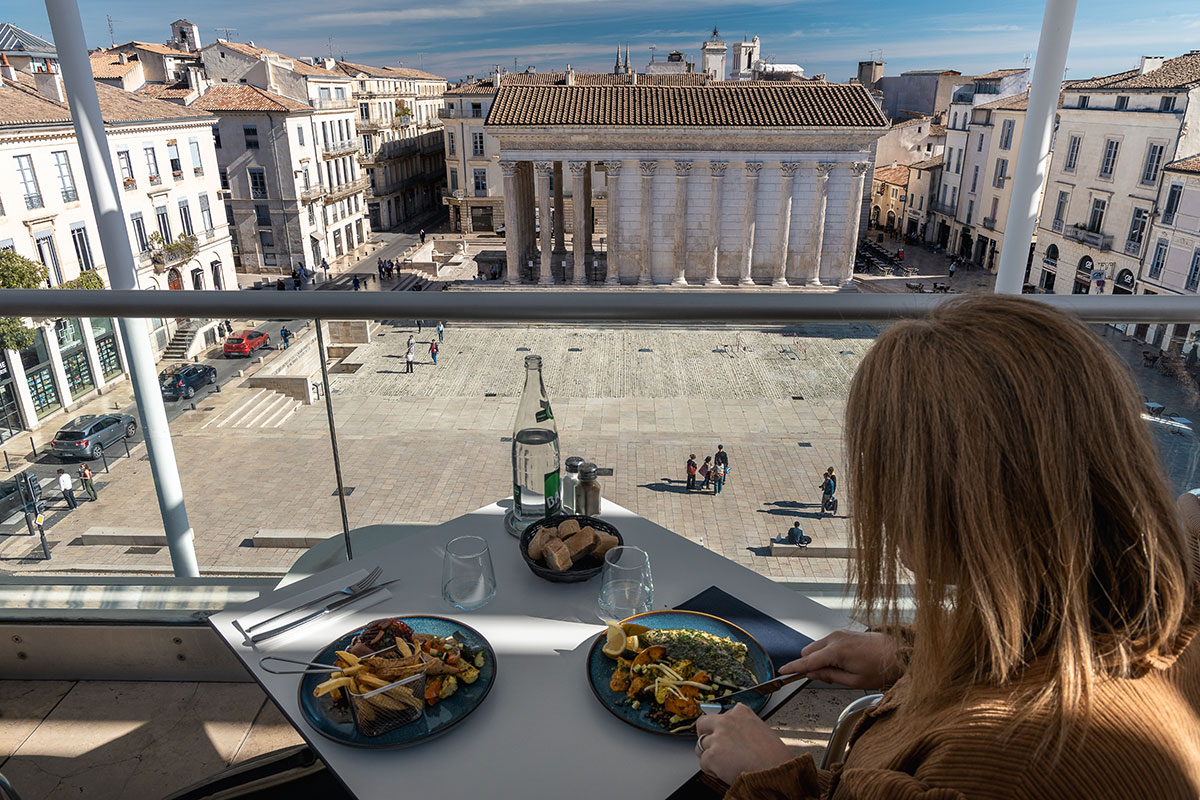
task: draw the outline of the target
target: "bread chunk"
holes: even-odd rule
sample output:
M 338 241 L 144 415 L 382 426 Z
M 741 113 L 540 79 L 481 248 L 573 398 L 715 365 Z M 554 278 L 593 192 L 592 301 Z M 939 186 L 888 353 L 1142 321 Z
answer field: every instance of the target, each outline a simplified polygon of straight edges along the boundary
M 580 531 L 580 526 L 577 520 L 572 519 L 568 519 L 559 524 L 558 529 L 558 538 L 567 539 Z
M 542 559 L 545 546 L 548 541 L 556 540 L 552 532 L 556 529 L 552 527 L 539 529 L 530 541 L 527 550 L 530 557 L 535 560 Z
M 544 546 L 544 557 L 547 567 L 555 571 L 564 572 L 572 566 L 572 559 L 567 546 L 557 539 L 549 539 Z
M 606 533 L 599 534 L 597 545 L 592 551 L 592 555 L 598 558 L 602 559 L 609 550 L 619 545 L 620 541 L 617 536 Z
M 564 543 L 573 561 L 579 561 L 591 553 L 598 542 L 598 537 L 595 531 L 590 526 L 584 528 L 578 533 L 568 539 Z

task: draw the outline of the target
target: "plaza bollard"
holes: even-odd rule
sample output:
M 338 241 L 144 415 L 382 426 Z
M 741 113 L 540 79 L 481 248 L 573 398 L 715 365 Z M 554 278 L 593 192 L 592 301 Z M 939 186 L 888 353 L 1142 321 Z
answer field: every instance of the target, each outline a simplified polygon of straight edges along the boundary
M 110 472 L 106 454 L 102 449 L 100 456 L 102 460 L 105 472 L 107 474 Z
M 5 450 L 4 455 L 6 467 L 6 471 L 12 472 L 12 469 L 7 451 Z
M 36 459 L 37 455 L 36 445 L 32 436 L 30 438 L 31 449 L 33 458 Z
M 123 443 L 127 458 L 131 458 L 128 441 L 126 437 L 126 439 L 122 439 L 122 443 Z

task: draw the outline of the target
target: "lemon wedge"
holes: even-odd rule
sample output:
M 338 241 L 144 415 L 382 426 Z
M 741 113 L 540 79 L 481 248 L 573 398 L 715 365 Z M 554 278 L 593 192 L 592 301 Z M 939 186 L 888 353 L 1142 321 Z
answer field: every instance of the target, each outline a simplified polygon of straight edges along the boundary
M 602 650 L 603 654 L 613 659 L 617 659 L 625 652 L 626 646 L 626 635 L 619 625 L 613 622 L 607 622 L 607 637 L 606 642 Z

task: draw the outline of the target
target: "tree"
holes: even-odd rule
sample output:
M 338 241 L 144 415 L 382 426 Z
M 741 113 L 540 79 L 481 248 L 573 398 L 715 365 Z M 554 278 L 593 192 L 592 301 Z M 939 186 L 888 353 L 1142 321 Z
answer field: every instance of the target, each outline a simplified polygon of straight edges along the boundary
M 48 284 L 48 268 L 41 263 L 24 257 L 11 250 L 0 248 L 0 289 L 24 289 L 45 288 Z M 20 317 L 2 317 L 0 321 L 0 349 L 22 350 L 34 343 L 35 330 L 27 326 Z M 78 277 L 55 288 L 92 290 L 105 288 L 103 280 L 95 271 L 85 271 Z
M 48 279 L 48 270 L 45 265 L 24 257 L 9 249 L 1 249 L 0 254 L 0 288 L 9 289 L 30 289 L 44 287 Z M 34 340 L 34 330 L 26 326 L 21 318 L 14 317 L 0 318 L 0 349 L 20 350 L 30 346 Z
M 155 232 L 150 235 L 148 240 L 150 247 L 151 258 L 156 263 L 165 265 L 182 261 L 185 262 L 195 257 L 199 250 L 199 239 L 194 235 L 181 235 L 177 237 L 170 243 L 166 243 L 160 233 Z

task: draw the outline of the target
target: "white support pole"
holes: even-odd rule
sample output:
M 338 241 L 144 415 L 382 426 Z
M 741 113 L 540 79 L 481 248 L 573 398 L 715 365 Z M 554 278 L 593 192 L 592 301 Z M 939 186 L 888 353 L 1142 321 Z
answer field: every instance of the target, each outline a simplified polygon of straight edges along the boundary
M 91 201 L 112 289 L 139 289 L 131 248 L 107 142 L 82 24 L 76 0 L 45 0 Z M 197 577 L 199 573 L 193 540 L 159 386 L 145 319 L 119 318 L 133 388 L 142 423 L 146 446 L 175 577 Z
M 999 293 L 1019 294 L 1022 288 L 1025 267 L 1041 200 L 1042 189 L 1049 167 L 1049 156 L 1053 126 L 1070 40 L 1077 0 L 1046 0 L 1046 4 L 1011 197 L 1004 243 L 997 272 L 995 291 Z

